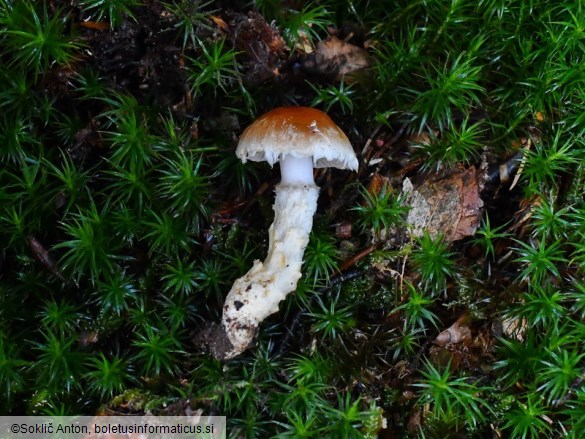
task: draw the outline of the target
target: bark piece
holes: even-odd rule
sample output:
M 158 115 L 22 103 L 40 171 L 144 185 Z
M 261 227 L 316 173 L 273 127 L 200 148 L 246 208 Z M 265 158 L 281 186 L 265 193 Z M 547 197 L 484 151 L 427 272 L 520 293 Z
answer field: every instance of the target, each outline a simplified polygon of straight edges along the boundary
M 406 221 L 411 227 L 410 233 L 414 236 L 421 237 L 426 229 L 432 238 L 442 232 L 446 242 L 456 241 L 468 236 L 474 235 L 481 221 L 481 210 L 483 203 L 480 197 L 481 183 L 478 172 L 474 166 L 469 168 L 435 180 L 427 180 L 416 189 L 407 177 L 403 183 L 403 192 L 406 196 L 405 204 L 410 207 Z

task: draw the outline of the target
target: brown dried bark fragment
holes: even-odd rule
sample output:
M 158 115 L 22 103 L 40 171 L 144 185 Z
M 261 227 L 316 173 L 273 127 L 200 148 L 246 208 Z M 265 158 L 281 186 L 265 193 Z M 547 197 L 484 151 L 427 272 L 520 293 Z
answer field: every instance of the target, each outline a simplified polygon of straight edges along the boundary
M 465 237 L 474 235 L 481 219 L 481 210 L 483 203 L 480 197 L 481 185 L 482 180 L 476 168 L 472 166 L 468 169 L 460 170 L 448 176 L 433 180 L 428 180 L 415 189 L 411 181 L 407 177 L 403 183 L 403 192 L 406 196 L 406 203 L 410 208 L 406 221 L 411 227 L 410 233 L 414 236 L 421 236 L 425 230 L 433 237 L 442 232 L 447 242 L 457 241 Z

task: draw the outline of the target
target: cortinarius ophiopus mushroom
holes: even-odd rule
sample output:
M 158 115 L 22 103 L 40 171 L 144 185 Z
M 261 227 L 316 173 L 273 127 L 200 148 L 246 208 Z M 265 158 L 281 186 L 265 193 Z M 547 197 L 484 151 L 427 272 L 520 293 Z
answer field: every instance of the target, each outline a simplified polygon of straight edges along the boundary
M 269 246 L 267 258 L 263 263 L 257 260 L 247 274 L 235 281 L 226 299 L 223 311 L 222 328 L 228 338 L 223 345 L 216 344 L 212 348 L 216 357 L 226 359 L 235 357 L 251 346 L 260 323 L 268 316 L 278 311 L 278 305 L 290 292 L 294 291 L 300 278 L 304 251 L 308 243 L 317 202 L 319 189 L 313 180 L 313 168 L 332 167 L 343 169 L 357 170 L 358 162 L 352 147 L 346 136 L 325 113 L 312 108 L 302 107 L 281 107 L 273 110 L 262 116 L 245 130 L 241 137 L 235 154 L 243 161 L 266 161 L 271 165 L 280 161 L 282 181 L 275 187 L 274 221 L 269 230 Z

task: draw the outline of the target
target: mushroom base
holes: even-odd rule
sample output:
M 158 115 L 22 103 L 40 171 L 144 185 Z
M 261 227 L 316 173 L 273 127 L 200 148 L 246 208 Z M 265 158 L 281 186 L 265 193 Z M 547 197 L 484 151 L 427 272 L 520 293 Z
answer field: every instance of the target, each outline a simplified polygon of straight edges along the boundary
M 263 263 L 257 260 L 247 274 L 235 281 L 226 299 L 223 312 L 222 327 L 231 345 L 231 349 L 224 343 L 211 349 L 217 358 L 229 359 L 239 355 L 253 344 L 259 324 L 268 316 L 278 311 L 279 304 L 290 292 L 294 291 L 300 278 L 304 252 L 308 243 L 313 221 L 313 216 L 316 210 L 319 188 L 313 185 L 280 185 L 275 188 L 276 197 L 274 206 L 275 218 L 269 230 L 269 249 L 267 258 Z

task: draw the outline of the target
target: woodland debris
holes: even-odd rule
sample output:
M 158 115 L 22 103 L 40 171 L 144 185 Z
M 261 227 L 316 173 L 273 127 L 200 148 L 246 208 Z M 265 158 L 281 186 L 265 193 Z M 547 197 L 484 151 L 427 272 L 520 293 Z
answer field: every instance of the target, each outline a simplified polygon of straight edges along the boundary
M 245 80 L 247 84 L 258 84 L 279 76 L 281 66 L 286 60 L 288 56 L 288 50 L 286 44 L 279 31 L 276 27 L 266 22 L 263 16 L 258 13 L 252 11 L 247 14 L 235 13 L 230 14 L 227 23 L 230 39 L 237 50 L 244 53 L 248 59 L 245 63 L 247 74 Z
M 382 190 L 386 189 L 390 187 L 390 180 L 386 177 L 378 173 L 374 173 L 371 178 L 366 189 L 368 193 L 374 195 L 381 194 Z
M 410 208 L 406 220 L 410 227 L 410 235 L 420 237 L 426 231 L 433 237 L 443 233 L 446 242 L 456 241 L 468 236 L 473 236 L 481 221 L 481 210 L 484 204 L 480 197 L 483 184 L 483 178 L 475 167 L 471 166 L 467 169 L 459 170 L 445 177 L 426 180 L 416 189 L 409 178 L 404 178 L 402 191 L 405 196 L 405 204 Z
M 331 36 L 326 39 L 318 42 L 314 52 L 306 56 L 301 63 L 302 66 L 307 72 L 321 74 L 335 79 L 341 81 L 345 76 L 367 68 L 370 64 L 368 52 L 364 49 L 339 39 L 335 36 Z
M 347 221 L 342 222 L 336 225 L 335 234 L 336 237 L 340 239 L 347 239 L 351 238 L 352 234 L 352 226 L 351 222 Z
M 63 276 L 57 266 L 51 258 L 48 252 L 41 242 L 35 237 L 31 235 L 27 236 L 27 241 L 30 249 L 36 259 L 48 270 L 54 275 L 58 278 L 64 282 L 68 282 Z
M 503 335 L 510 339 L 514 339 L 521 342 L 525 341 L 525 337 L 527 330 L 527 320 L 524 318 L 508 317 L 510 318 L 499 319 L 495 320 L 492 324 L 492 333 L 496 336 L 500 337 Z
M 446 347 L 450 345 L 461 343 L 469 343 L 471 340 L 471 330 L 469 326 L 469 316 L 465 314 L 460 317 L 449 327 L 441 332 L 434 341 L 434 344 L 439 347 Z
M 471 326 L 471 320 L 469 314 L 462 314 L 451 326 L 444 330 L 437 336 L 429 350 L 429 357 L 434 364 L 445 366 L 450 365 L 454 370 L 458 369 L 462 361 L 469 362 L 470 350 L 473 340 Z

